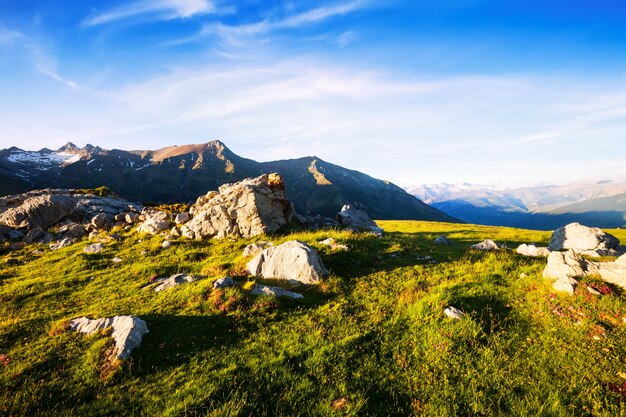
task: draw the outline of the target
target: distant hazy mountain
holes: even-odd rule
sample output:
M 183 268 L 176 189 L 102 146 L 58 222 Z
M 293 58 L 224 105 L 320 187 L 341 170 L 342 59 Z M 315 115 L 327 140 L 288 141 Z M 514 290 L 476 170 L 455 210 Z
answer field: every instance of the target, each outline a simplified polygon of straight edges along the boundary
M 626 183 L 610 181 L 588 181 L 562 185 L 553 185 L 507 189 L 498 189 L 492 186 L 483 186 L 472 184 L 443 184 L 408 187 L 407 191 L 426 202 L 452 216 L 471 223 L 545 229 L 552 229 L 574 221 L 597 227 L 626 227 Z
M 367 211 L 375 219 L 415 219 L 445 221 L 456 221 L 449 216 L 415 198 L 400 187 L 385 181 L 375 179 L 365 174 L 328 163 L 316 157 L 261 163 L 235 155 L 221 141 L 212 141 L 205 144 L 168 147 L 153 151 L 148 150 L 140 151 L 107 150 L 90 145 L 80 148 L 70 143 L 57 150 L 24 151 L 16 147 L 0 150 L 0 195 L 12 194 L 40 188 L 92 188 L 104 185 L 126 198 L 142 202 L 190 202 L 208 191 L 217 189 L 220 185 L 269 172 L 277 172 L 284 177 L 288 194 L 300 214 L 334 216 L 344 204 L 350 203 Z

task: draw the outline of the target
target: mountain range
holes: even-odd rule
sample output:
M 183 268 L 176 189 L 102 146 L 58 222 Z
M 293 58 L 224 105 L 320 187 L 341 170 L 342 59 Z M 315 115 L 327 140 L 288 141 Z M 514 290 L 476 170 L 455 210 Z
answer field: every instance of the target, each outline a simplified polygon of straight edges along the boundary
M 218 140 L 202 144 L 166 147 L 162 149 L 132 151 L 103 149 L 97 146 L 87 145 L 82 148 L 70 143 L 56 150 L 25 151 L 16 147 L 0 150 L 0 195 L 17 194 L 33 189 L 50 188 L 91 188 L 105 186 L 121 196 L 133 201 L 148 203 L 193 202 L 199 196 L 222 185 L 266 173 L 277 172 L 284 178 L 288 196 L 299 214 L 333 217 L 345 203 L 367 211 L 375 219 L 404 219 L 450 221 L 457 220 L 411 196 L 403 189 L 387 181 L 375 179 L 365 174 L 326 162 L 315 156 L 267 162 L 259 162 L 238 156 Z
M 626 226 L 626 182 L 604 180 L 602 181 L 584 181 L 561 185 L 547 185 L 506 189 L 466 183 L 460 184 L 441 184 L 406 187 L 407 191 L 429 204 L 456 218 L 470 223 L 503 226 L 508 226 L 550 230 L 572 222 L 579 222 L 589 226 L 614 228 Z

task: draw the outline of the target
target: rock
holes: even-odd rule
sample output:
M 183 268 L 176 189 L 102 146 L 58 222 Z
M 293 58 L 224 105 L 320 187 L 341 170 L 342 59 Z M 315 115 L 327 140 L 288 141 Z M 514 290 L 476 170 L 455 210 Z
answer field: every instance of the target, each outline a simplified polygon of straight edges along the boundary
M 323 265 L 322 261 L 318 254 L 307 244 L 297 240 L 289 241 L 277 246 L 271 247 L 265 249 L 248 263 L 247 267 L 250 273 L 256 276 L 267 278 L 273 278 L 309 284 L 316 283 L 324 276 L 330 274 Z
M 548 257 L 548 262 L 543 272 L 543 278 L 554 280 L 553 287 L 555 290 L 566 292 L 571 295 L 574 291 L 577 283 L 575 277 L 587 276 L 587 263 L 582 257 L 572 250 L 567 252 L 559 252 L 555 251 L 550 253 Z
M 302 294 L 286 290 L 280 287 L 262 285 L 260 284 L 255 284 L 250 291 L 251 294 L 256 295 L 262 295 L 278 297 L 285 297 L 295 299 L 302 299 L 304 298 Z
M 439 245 L 451 245 L 451 243 L 449 239 L 445 236 L 443 235 L 439 235 L 433 242 L 434 244 Z
M 371 219 L 365 211 L 357 209 L 349 205 L 344 205 L 341 210 L 337 215 L 337 220 L 351 230 L 356 231 L 369 231 L 374 233 L 382 237 L 383 229 L 378 227 L 376 223 Z
M 179 237 L 181 236 L 179 231 L 177 227 L 173 227 L 170 231 L 170 235 L 173 237 Z
M 29 244 L 30 244 L 39 240 L 43 238 L 46 234 L 44 230 L 39 227 L 37 227 L 29 231 L 24 239 L 24 243 Z
M 589 286 L 586 287 L 589 293 L 595 296 L 601 296 L 601 293 L 595 289 Z
M 464 313 L 460 310 L 452 306 L 449 306 L 444 310 L 444 314 L 449 317 L 458 320 L 464 317 L 465 313 Z
M 345 245 L 337 243 L 335 239 L 331 237 L 319 242 L 318 243 L 329 247 L 334 250 L 347 251 L 348 249 L 349 248 Z
M 219 289 L 237 285 L 236 284 L 236 282 L 230 277 L 226 276 L 218 279 L 213 283 L 213 288 L 215 289 Z
M 550 252 L 547 247 L 538 247 L 533 244 L 520 244 L 516 250 L 517 253 L 525 256 L 536 257 L 545 257 L 549 256 Z
M 181 225 L 188 222 L 190 219 L 191 218 L 189 213 L 187 212 L 181 212 L 183 213 L 179 213 L 175 216 L 174 221 L 177 225 Z
M 112 260 L 112 262 L 116 263 L 120 263 L 124 260 L 122 258 L 118 257 L 114 257 Z
M 172 244 L 168 241 L 166 240 L 162 242 L 161 247 L 162 249 L 166 249 L 170 247 L 171 245 Z
M 219 187 L 219 192 L 212 191 L 199 198 L 190 211 L 193 215 L 192 219 L 181 227 L 181 234 L 185 237 L 192 239 L 200 239 L 208 237 L 222 238 L 228 236 L 234 236 L 251 237 L 276 231 L 289 222 L 293 211 L 292 205 L 286 196 L 283 183 L 279 176 L 270 174 L 248 179 L 232 184 L 226 184 Z
M 255 256 L 259 254 L 265 249 L 268 247 L 273 246 L 273 243 L 269 242 L 261 241 L 259 242 L 247 245 L 244 249 L 243 253 L 243 257 L 248 257 Z
M 623 255 L 613 262 L 599 262 L 595 263 L 589 262 L 595 266 L 597 272 L 604 281 L 618 286 L 625 290 L 626 290 L 626 255 Z
M 123 238 L 122 237 L 120 234 L 116 233 L 113 233 L 109 235 L 109 238 L 114 240 L 119 241 Z
M 21 228 L 32 229 L 40 226 L 44 231 L 67 217 L 78 218 L 88 222 L 91 218 L 100 213 L 105 213 L 110 220 L 117 214 L 129 208 L 131 203 L 114 197 L 102 197 L 91 194 L 86 194 L 64 189 L 47 189 L 27 192 L 22 194 L 0 197 L 0 224 L 15 228 Z
M 111 357 L 122 360 L 129 357 L 133 349 L 140 346 L 143 335 L 149 332 L 145 322 L 137 317 L 133 316 L 116 316 L 112 318 L 104 318 L 93 320 L 83 317 L 71 320 L 69 330 L 86 334 L 91 334 L 100 330 L 112 328 L 111 336 L 115 344 Z
M 424 261 L 432 264 L 436 264 L 436 260 L 431 256 L 427 255 L 425 256 L 419 256 L 415 259 L 418 261 Z
M 77 242 L 77 240 L 73 238 L 63 238 L 55 243 L 51 243 L 49 246 L 50 250 L 55 251 L 62 248 L 69 246 Z
M 521 280 L 522 279 L 527 277 L 527 274 L 523 273 L 521 273 L 520 276 Z
M 7 235 L 7 237 L 13 240 L 20 240 L 25 238 L 25 233 L 19 230 L 15 230 L 11 229 L 6 235 Z
M 578 223 L 571 223 L 554 231 L 550 239 L 550 242 L 548 247 L 550 251 L 556 251 L 566 249 L 573 249 L 579 252 L 591 251 L 601 255 L 604 253 L 609 254 L 611 250 L 615 250 L 619 244 L 619 240 L 614 236 L 604 232 L 600 229 L 587 227 Z
M 107 214 L 103 213 L 99 213 L 92 218 L 90 223 L 94 228 L 98 229 L 102 229 L 106 226 L 107 222 Z
M 72 223 L 67 225 L 63 228 L 58 231 L 63 234 L 63 238 L 72 238 L 79 239 L 87 234 L 87 230 L 84 225 L 80 224 Z
M 154 281 L 161 284 L 154 289 L 155 292 L 158 292 L 169 289 L 182 284 L 189 283 L 194 281 L 200 277 L 196 276 L 186 275 L 181 273 L 173 275 L 168 278 L 158 278 Z
M 480 250 L 487 251 L 491 251 L 500 250 L 505 248 L 507 248 L 503 245 L 498 244 L 492 240 L 488 239 L 486 239 L 481 242 L 470 246 L 470 249 Z
M 95 243 L 87 246 L 83 249 L 83 252 L 89 254 L 95 254 L 101 252 L 105 246 L 101 243 Z
M 124 219 L 126 223 L 131 224 L 137 223 L 139 220 L 139 214 L 132 212 L 130 212 L 125 214 Z
M 155 235 L 169 228 L 170 224 L 169 220 L 161 220 L 154 218 L 149 218 L 141 224 L 136 230 L 140 233 L 145 233 Z

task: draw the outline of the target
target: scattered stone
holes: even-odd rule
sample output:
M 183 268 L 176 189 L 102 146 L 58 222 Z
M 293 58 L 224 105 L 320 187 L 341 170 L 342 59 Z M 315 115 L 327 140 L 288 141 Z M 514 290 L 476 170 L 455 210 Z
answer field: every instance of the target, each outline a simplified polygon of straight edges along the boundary
M 181 227 L 181 234 L 185 237 L 192 239 L 200 239 L 208 237 L 214 237 L 221 238 L 229 236 L 251 237 L 276 231 L 288 223 L 292 215 L 293 210 L 291 202 L 287 198 L 282 179 L 276 173 L 255 178 L 250 178 L 234 184 L 225 184 L 219 187 L 219 192 L 212 191 L 200 197 L 192 207 L 190 211 L 193 217 L 190 221 Z
M 527 277 L 527 274 L 523 273 L 521 273 L 520 276 L 521 280 L 522 279 Z
M 199 276 L 195 276 L 187 275 L 181 273 L 177 274 L 171 276 L 167 278 L 158 278 L 154 281 L 161 284 L 154 289 L 155 292 L 158 292 L 172 288 L 179 285 L 192 282 L 200 278 Z
M 576 277 L 580 277 L 598 275 L 606 282 L 619 286 L 626 290 L 626 255 L 623 255 L 615 261 L 611 262 L 595 262 L 586 260 L 578 253 L 572 249 L 566 252 L 552 252 L 548 258 L 548 263 L 543 273 L 544 278 L 548 278 L 557 280 L 553 285 L 556 289 L 573 294 L 574 287 L 577 283 Z
M 348 251 L 348 247 L 345 245 L 337 243 L 335 239 L 331 237 L 317 243 L 327 246 L 334 250 Z
M 601 296 L 601 293 L 592 287 L 588 286 L 586 287 L 589 293 L 595 296 Z
M 295 299 L 302 299 L 304 298 L 302 294 L 286 290 L 280 287 L 262 285 L 260 284 L 255 284 L 250 291 L 251 294 L 256 295 L 262 295 L 278 297 L 285 297 Z
M 114 257 L 112 260 L 112 262 L 117 263 L 121 263 L 123 261 L 122 258 L 118 257 Z
M 77 240 L 72 238 L 64 238 L 54 243 L 50 243 L 49 247 L 51 251 L 55 251 L 62 248 L 69 246 L 77 242 Z
M 273 243 L 264 241 L 259 242 L 247 245 L 244 249 L 243 253 L 243 257 L 248 257 L 255 256 L 259 254 L 265 249 L 268 247 L 273 246 Z
M 80 224 L 72 223 L 59 230 L 60 234 L 61 232 L 65 238 L 72 238 L 79 239 L 87 234 L 87 230 L 84 225 Z
M 102 229 L 106 226 L 107 222 L 107 215 L 104 213 L 99 213 L 92 218 L 90 223 L 94 228 L 98 229 Z
M 309 284 L 316 283 L 324 276 L 328 275 L 329 273 L 324 266 L 320 257 L 313 248 L 301 241 L 294 240 L 289 241 L 277 246 L 267 248 L 248 263 L 247 267 L 251 274 L 265 278 L 273 278 Z
M 46 234 L 44 230 L 39 227 L 37 227 L 29 231 L 24 239 L 24 243 L 29 244 L 33 243 L 43 238 Z
M 424 261 L 432 264 L 436 264 L 436 260 L 431 256 L 427 255 L 425 256 L 419 256 L 415 259 L 418 261 Z
M 448 306 L 444 311 L 445 315 L 448 317 L 459 320 L 460 319 L 464 317 L 465 313 L 464 313 L 460 310 L 452 306 Z
M 213 288 L 215 289 L 219 289 L 237 285 L 236 284 L 236 282 L 230 277 L 228 276 L 217 279 L 213 284 Z
M 154 218 L 149 218 L 142 223 L 136 230 L 140 233 L 145 233 L 155 235 L 169 228 L 170 224 L 169 220 L 161 220 Z
M 100 252 L 104 249 L 104 245 L 101 243 L 95 243 L 87 246 L 83 249 L 83 252 L 89 254 L 95 254 Z
M 191 217 L 189 213 L 187 212 L 181 212 L 183 213 L 179 213 L 175 216 L 174 221 L 177 225 L 181 225 L 188 222 L 189 221 Z
M 148 251 L 144 250 L 139 253 L 143 256 L 144 256 L 148 255 Z
M 506 247 L 506 246 L 499 244 L 498 244 L 492 240 L 488 239 L 486 239 L 481 242 L 470 246 L 470 249 L 480 250 L 487 251 L 495 251 L 499 250 L 507 248 Z
M 172 244 L 168 241 L 166 240 L 162 242 L 161 247 L 162 249 L 166 249 L 170 247 L 171 245 Z
M 170 235 L 173 237 L 179 237 L 181 236 L 179 231 L 177 227 L 173 227 L 170 231 Z
M 449 239 L 445 236 L 443 235 L 439 235 L 433 242 L 434 244 L 439 245 L 451 245 L 451 243 Z
M 130 212 L 128 213 L 126 213 L 124 217 L 125 222 L 129 224 L 133 224 L 139 222 L 139 215 L 138 213 Z
M 337 215 L 337 220 L 351 230 L 356 231 L 369 231 L 379 236 L 383 235 L 383 229 L 378 226 L 368 215 L 365 211 L 357 209 L 349 205 L 344 205 L 341 210 Z
M 146 322 L 134 316 L 116 316 L 112 318 L 104 318 L 93 320 L 83 317 L 71 320 L 69 330 L 86 334 L 91 334 L 100 330 L 112 328 L 111 336 L 115 344 L 111 357 L 122 360 L 129 357 L 133 349 L 140 346 L 143 335 L 148 333 Z
M 596 256 L 612 255 L 619 244 L 619 240 L 614 236 L 604 232 L 599 228 L 592 228 L 576 223 L 571 223 L 554 231 L 550 239 L 550 242 L 548 247 L 550 251 L 556 251 L 566 249 L 573 249 L 580 253 Z
M 546 247 L 538 247 L 533 244 L 520 244 L 516 250 L 517 253 L 525 256 L 536 257 L 546 257 L 550 255 L 550 250 Z
M 36 249 L 31 252 L 32 255 L 42 255 L 44 252 L 38 249 Z

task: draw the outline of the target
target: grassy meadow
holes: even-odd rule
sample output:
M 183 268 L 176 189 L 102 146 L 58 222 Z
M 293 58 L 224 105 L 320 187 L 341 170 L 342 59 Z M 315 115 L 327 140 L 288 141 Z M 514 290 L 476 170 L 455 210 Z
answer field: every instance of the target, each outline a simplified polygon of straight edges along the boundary
M 0 415 L 15 416 L 369 416 L 529 416 L 626 416 L 626 300 L 618 289 L 587 278 L 585 283 L 603 290 L 603 296 L 592 296 L 582 284 L 573 296 L 555 293 L 541 275 L 546 259 L 527 258 L 511 252 L 486 253 L 467 250 L 469 245 L 490 238 L 514 247 L 521 243 L 547 243 L 551 233 L 498 227 L 409 221 L 379 221 L 386 232 L 384 238 L 338 230 L 310 232 L 295 231 L 254 239 L 192 241 L 175 239 L 169 249 L 161 249 L 162 238 L 121 231 L 121 239 L 107 242 L 102 253 L 90 255 L 82 253 L 87 240 L 52 253 L 45 245 L 31 245 L 12 253 L 4 248 L 0 254 Z M 316 286 L 294 288 L 305 297 L 297 301 L 248 294 L 253 279 L 246 274 L 242 249 L 249 243 L 267 239 L 277 244 L 293 239 L 305 241 L 318 250 L 331 274 Z M 80 315 L 95 318 L 129 314 L 145 319 L 150 331 L 128 361 L 118 366 L 108 366 L 104 358 L 110 339 L 106 334 L 87 336 L 66 331 L 67 321 Z M 180 272 L 204 275 L 204 279 L 160 293 L 142 289 L 154 275 L 165 276 Z M 237 288 L 213 290 L 212 281 L 228 274 L 240 284 Z M 316 243 L 330 236 L 349 247 L 346 253 Z M 462 320 L 449 319 L 442 311 L 451 304 L 467 313 Z M 453 246 L 436 246 L 431 241 L 441 233 L 453 240 Z M 609 231 L 626 243 L 626 230 Z M 431 255 L 437 263 L 422 259 Z

